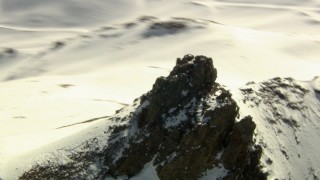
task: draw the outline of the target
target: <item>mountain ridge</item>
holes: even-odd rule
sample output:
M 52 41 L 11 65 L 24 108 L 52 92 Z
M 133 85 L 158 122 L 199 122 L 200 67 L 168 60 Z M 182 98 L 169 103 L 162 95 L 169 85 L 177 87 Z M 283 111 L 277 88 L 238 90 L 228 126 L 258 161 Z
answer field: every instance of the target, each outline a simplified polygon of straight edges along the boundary
M 302 177 L 318 178 L 320 172 L 312 167 L 317 167 L 317 155 L 304 153 L 316 150 L 316 145 L 308 145 L 307 149 L 302 149 L 305 144 L 311 141 L 305 138 L 311 134 L 316 139 L 318 131 L 304 132 L 311 124 L 315 130 L 319 127 L 320 114 L 319 107 L 319 76 L 310 83 L 299 82 L 291 78 L 275 78 L 259 83 L 251 82 L 237 92 L 232 91 L 233 95 L 223 86 L 216 82 L 217 72 L 213 65 L 212 59 L 204 56 L 185 55 L 182 59 L 178 58 L 175 66 L 167 77 L 161 77 L 157 79 L 151 91 L 136 99 L 132 106 L 128 106 L 118 110 L 114 116 L 104 118 L 94 123 L 88 128 L 57 143 L 48 149 L 44 148 L 36 153 L 35 158 L 29 160 L 33 166 L 20 171 L 20 179 L 63 178 L 73 179 L 82 178 L 95 179 L 100 178 L 133 179 L 140 176 L 143 171 L 153 178 L 168 179 L 196 179 L 203 178 L 242 179 L 297 178 Z M 291 164 L 299 161 L 307 167 L 298 171 Z M 287 163 L 288 173 L 278 167 Z M 292 114 L 296 118 L 289 118 Z M 36 158 L 38 163 L 34 164 Z
M 249 115 L 236 123 L 239 108 L 228 91 L 215 82 L 217 75 L 217 71 L 213 66 L 213 60 L 204 56 L 185 55 L 182 59 L 178 58 L 175 66 L 167 78 L 161 77 L 157 79 L 151 91 L 135 101 L 137 108 L 127 116 L 122 118 L 116 116 L 109 119 L 119 125 L 107 128 L 110 135 L 105 146 L 100 150 L 94 148 L 94 141 L 85 141 L 87 151 L 75 153 L 70 157 L 71 162 L 64 164 L 49 164 L 42 166 L 37 166 L 22 175 L 20 179 L 32 179 L 42 177 L 76 179 L 84 176 L 102 179 L 109 177 L 119 177 L 123 176 L 132 177 L 141 171 L 146 164 L 152 161 L 160 179 L 198 179 L 209 169 L 215 167 L 224 167 L 228 169 L 225 179 L 232 178 L 252 179 L 256 178 L 265 179 L 266 175 L 261 170 L 258 159 L 261 154 L 261 148 L 253 145 L 252 136 L 256 126 Z M 93 165 L 98 168 L 94 173 L 89 167 Z

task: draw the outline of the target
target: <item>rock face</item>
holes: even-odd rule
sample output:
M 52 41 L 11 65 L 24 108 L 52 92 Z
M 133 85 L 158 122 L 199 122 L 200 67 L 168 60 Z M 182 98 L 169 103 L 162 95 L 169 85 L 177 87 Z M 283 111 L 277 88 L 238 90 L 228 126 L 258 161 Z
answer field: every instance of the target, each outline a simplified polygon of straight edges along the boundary
M 254 122 L 252 121 L 252 117 L 248 116 L 241 121 L 235 125 L 232 132 L 231 131 L 230 137 L 227 148 L 226 148 L 222 157 L 224 167 L 229 169 L 242 168 L 246 164 L 244 164 L 249 157 L 246 156 L 250 155 L 247 153 L 248 149 L 247 148 L 250 144 L 252 142 L 253 134 L 254 131 L 256 126 Z
M 75 179 L 87 175 L 95 179 L 103 179 L 107 177 L 117 177 L 122 176 L 131 177 L 140 172 L 148 162 L 152 162 L 160 179 L 177 179 L 190 180 L 197 179 L 204 175 L 206 171 L 213 168 L 226 169 L 225 179 L 266 179 L 266 174 L 262 173 L 259 161 L 261 154 L 261 147 L 253 147 L 253 133 L 255 129 L 255 124 L 249 116 L 237 122 L 237 118 L 239 109 L 236 103 L 232 98 L 230 93 L 217 83 L 215 81 L 217 77 L 217 71 L 213 66 L 213 60 L 204 56 L 185 55 L 182 59 L 177 59 L 177 63 L 168 77 L 161 77 L 157 79 L 151 91 L 135 100 L 134 104 L 135 110 L 124 116 L 116 115 L 108 120 L 115 122 L 115 126 L 107 128 L 106 133 L 109 133 L 107 142 L 102 149 L 98 149 L 88 141 L 88 149 L 71 155 L 72 161 L 67 164 L 37 166 L 23 175 L 20 179 L 32 179 L 46 175 L 46 177 Z M 101 168 L 92 173 L 89 167 L 93 165 Z M 124 113 L 124 109 L 118 111 L 118 114 Z
M 189 103 L 194 97 L 198 99 L 206 95 L 210 92 L 214 85 L 215 81 L 217 77 L 217 72 L 213 65 L 212 59 L 201 56 L 194 57 L 191 55 L 187 55 L 182 59 L 177 59 L 177 64 L 167 78 L 161 77 L 157 79 L 149 96 L 150 104 L 147 116 L 146 121 L 151 124 L 162 119 L 161 116 L 162 114 L 166 114 L 170 109 L 182 107 Z

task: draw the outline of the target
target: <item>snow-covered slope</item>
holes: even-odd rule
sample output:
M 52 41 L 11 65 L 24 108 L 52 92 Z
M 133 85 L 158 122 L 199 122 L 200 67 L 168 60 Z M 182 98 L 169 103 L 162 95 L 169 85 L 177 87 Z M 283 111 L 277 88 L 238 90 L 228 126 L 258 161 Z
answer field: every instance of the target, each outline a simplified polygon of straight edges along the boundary
M 204 77 L 212 77 L 206 73 L 211 72 L 202 67 L 203 71 L 192 69 L 193 60 L 174 69 L 167 78 L 159 78 L 154 85 L 152 90 L 134 101 L 134 104 L 118 110 L 116 115 L 92 120 L 97 122 L 78 133 L 25 154 L 7 160 L 7 166 L 3 168 L 5 179 L 14 179 L 21 175 L 27 170 L 29 172 L 21 177 L 25 179 L 47 177 L 76 179 L 82 176 L 91 179 L 123 175 L 120 179 L 128 176 L 133 178 L 153 178 L 188 177 L 192 179 L 199 176 L 199 172 L 203 179 L 221 178 L 225 177 L 234 178 L 243 176 L 250 179 L 263 178 L 255 167 L 268 175 L 268 179 L 318 179 L 320 174 L 319 167 L 320 157 L 317 152 L 318 148 L 320 122 L 320 79 L 317 77 L 308 82 L 302 82 L 289 78 L 275 78 L 259 83 L 251 82 L 241 89 L 232 89 L 233 96 L 237 101 L 237 105 L 223 86 L 213 83 L 216 75 L 212 74 L 213 82 Z M 243 144 L 251 137 L 244 134 L 236 134 L 243 129 L 247 134 L 250 130 L 248 115 L 252 116 L 256 129 L 254 133 L 253 144 L 247 147 Z M 236 171 L 230 167 L 228 152 L 231 152 L 233 165 L 238 167 Z M 249 164 L 242 164 L 241 158 L 248 150 L 248 160 L 243 160 Z M 233 122 L 239 110 L 239 122 Z M 176 168 L 179 175 L 172 173 L 172 168 Z M 210 159 L 203 164 L 202 158 Z M 249 147 L 247 151 L 238 150 Z M 245 127 L 237 129 L 240 124 Z M 208 166 L 210 161 L 215 163 Z M 61 127 L 62 130 L 69 127 Z M 245 137 L 242 141 L 239 137 Z M 165 101 L 163 96 L 168 97 Z M 238 166 L 239 160 L 242 165 Z M 199 164 L 202 169 L 199 171 Z M 185 169 L 180 166 L 192 169 Z
M 136 0 L 127 1 L 121 0 L 107 0 L 109 1 L 94 0 L 89 2 L 85 2 L 78 0 L 59 0 L 55 1 L 45 0 L 30 0 L 26 1 L 12 0 L 2 0 L 1 5 L 2 11 L 1 22 L 9 27 L 38 28 L 61 28 L 88 27 L 100 25 L 103 22 L 113 23 L 120 21 L 127 16 L 129 16 L 137 11 L 139 6 L 141 6 L 142 1 Z
M 87 127 L 91 123 L 83 123 L 59 130 L 55 128 L 111 115 L 118 109 L 150 89 L 155 79 L 161 75 L 167 75 L 174 63 L 171 59 L 188 53 L 203 54 L 213 57 L 215 66 L 219 69 L 218 81 L 234 90 L 249 81 L 258 82 L 275 77 L 292 77 L 299 80 L 309 80 L 319 74 L 320 22 L 320 3 L 315 0 L 302 1 L 296 0 L 266 1 L 246 0 L 179 0 L 175 1 L 139 0 L 122 1 L 110 0 L 97 0 L 85 2 L 74 0 L 55 1 L 43 0 L 20 1 L 16 0 L 1 0 L 0 5 L 0 125 L 0 176 L 10 159 L 60 139 Z M 169 23 L 173 21 L 177 24 Z
M 220 85 L 216 83 L 217 71 L 213 66 L 212 59 L 202 56 L 195 56 L 188 55 L 178 61 L 168 77 L 161 77 L 157 79 L 151 91 L 136 99 L 131 106 L 118 110 L 114 116 L 104 119 L 81 132 L 33 152 L 14 158 L 7 166 L 15 165 L 16 169 L 4 169 L 7 174 L 5 178 L 14 179 L 19 176 L 23 179 L 35 179 L 43 177 L 51 178 L 76 179 L 84 177 L 88 179 L 102 179 L 122 176 L 131 178 L 146 167 L 149 174 L 155 170 L 157 175 L 162 179 L 196 179 L 202 176 L 208 169 L 215 168 L 229 173 L 222 173 L 221 177 L 228 175 L 230 178 L 243 176 L 247 178 L 264 177 L 264 175 L 260 175 L 259 161 L 253 162 L 251 154 L 255 154 L 255 150 L 248 150 L 252 145 L 252 138 L 255 127 L 254 123 L 250 117 L 246 117 L 235 123 L 239 108 L 235 101 L 231 98 L 231 94 Z M 26 161 L 17 166 L 16 161 Z M 235 146 L 239 151 L 234 151 Z M 224 170 L 223 166 L 229 170 Z M 250 169 L 252 172 L 244 169 Z
M 300 82 L 290 78 L 275 78 L 258 84 L 254 83 L 240 89 L 241 95 L 239 99 L 240 111 L 243 115 L 248 114 L 252 115 L 257 124 L 256 137 L 256 143 L 263 146 L 263 154 L 262 161 L 268 172 L 270 172 L 270 178 L 289 179 L 318 179 L 320 176 L 319 166 L 320 156 L 318 152 L 320 133 L 320 101 L 319 97 L 320 79 L 318 77 L 308 82 Z

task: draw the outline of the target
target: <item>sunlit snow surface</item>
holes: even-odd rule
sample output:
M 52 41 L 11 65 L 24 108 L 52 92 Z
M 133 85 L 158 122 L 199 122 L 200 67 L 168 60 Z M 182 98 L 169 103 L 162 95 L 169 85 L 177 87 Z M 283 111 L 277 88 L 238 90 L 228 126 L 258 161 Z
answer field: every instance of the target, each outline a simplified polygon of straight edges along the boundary
M 175 58 L 188 53 L 205 55 L 213 58 L 215 66 L 218 70 L 218 82 L 234 89 L 241 87 L 248 81 L 260 82 L 277 76 L 294 78 L 303 81 L 310 80 L 319 75 L 320 59 L 320 2 L 313 0 L 306 1 L 294 0 L 251 1 L 239 0 L 179 0 L 175 1 L 139 0 L 96 0 L 88 2 L 77 0 L 59 0 L 55 1 L 45 0 L 1 0 L 0 5 L 0 167 L 0 177 L 7 177 L 13 173 L 15 161 L 21 163 L 19 157 L 37 153 L 38 149 L 82 130 L 93 123 L 80 123 L 96 118 L 110 116 L 118 109 L 131 103 L 133 99 L 150 90 L 155 79 L 161 75 L 166 76 L 175 63 Z M 278 164 L 273 161 L 274 177 L 288 177 L 282 168 L 287 167 L 296 174 L 301 172 L 293 170 L 314 167 L 310 174 L 319 172 L 319 161 L 318 152 L 313 148 L 318 146 L 319 132 L 317 122 L 313 121 L 302 125 L 300 131 L 301 136 L 300 153 L 311 154 L 303 158 L 290 158 L 291 167 L 280 163 L 285 161 L 280 158 Z M 270 138 L 270 146 L 265 156 L 272 157 L 283 156 L 277 152 L 273 152 L 273 148 L 279 148 L 273 143 L 279 143 L 288 148 L 292 145 L 288 142 L 282 142 L 287 136 L 272 136 L 266 131 L 270 129 L 258 120 L 264 118 L 259 109 L 246 110 L 246 105 L 241 108 L 245 115 L 252 114 L 258 126 L 257 133 Z M 178 21 L 187 27 L 179 29 L 161 28 L 151 29 L 154 22 Z M 306 101 L 310 107 L 319 106 L 319 102 L 308 96 Z M 303 86 L 318 86 L 319 81 L 311 81 Z M 306 138 L 310 144 L 302 144 Z M 310 177 L 302 173 L 300 177 Z M 290 176 L 295 177 L 293 172 Z
M 307 82 L 302 82 L 293 80 L 289 78 L 281 79 L 274 79 L 255 84 L 252 84 L 242 87 L 240 91 L 233 91 L 234 96 L 238 101 L 241 116 L 252 115 L 257 126 L 255 134 L 255 142 L 263 147 L 263 153 L 261 161 L 269 175 L 270 179 L 278 178 L 281 179 L 316 179 L 320 174 L 320 156 L 318 152 L 320 133 L 320 99 L 319 97 L 320 81 L 319 77 Z M 272 87 L 273 92 L 280 92 L 280 96 L 270 93 L 266 88 Z M 254 92 L 244 95 L 243 90 L 253 89 Z M 283 94 L 284 99 L 280 98 Z

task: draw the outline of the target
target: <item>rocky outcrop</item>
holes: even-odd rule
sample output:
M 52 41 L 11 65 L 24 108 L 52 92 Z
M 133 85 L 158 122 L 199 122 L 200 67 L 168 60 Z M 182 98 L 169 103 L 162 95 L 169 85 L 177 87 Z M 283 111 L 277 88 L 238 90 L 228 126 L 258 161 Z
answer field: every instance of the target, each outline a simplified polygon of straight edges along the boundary
M 259 161 L 261 154 L 261 148 L 253 146 L 253 133 L 255 129 L 255 124 L 249 116 L 237 122 L 237 118 L 239 109 L 236 103 L 232 98 L 231 93 L 215 82 L 217 77 L 217 71 L 214 67 L 212 59 L 204 56 L 185 55 L 182 59 L 177 59 L 176 65 L 168 77 L 161 77 L 157 79 L 151 91 L 134 101 L 134 111 L 126 113 L 126 109 L 119 110 L 117 114 L 107 120 L 115 122 L 114 126 L 106 127 L 105 133 L 108 137 L 107 142 L 102 149 L 96 148 L 95 143 L 100 140 L 86 142 L 88 147 L 70 155 L 71 161 L 66 164 L 54 164 L 37 166 L 23 175 L 20 179 L 32 179 L 43 176 L 57 178 L 75 179 L 88 174 L 94 179 L 103 179 L 107 177 L 114 177 L 125 176 L 130 178 L 141 171 L 147 163 L 152 162 L 160 179 L 198 179 L 208 170 L 214 168 L 224 168 L 228 170 L 228 174 L 220 178 L 233 179 L 265 179 L 266 175 L 261 172 Z M 92 164 L 99 168 L 94 172 L 90 171 Z
M 203 56 L 194 57 L 191 55 L 187 55 L 182 59 L 177 59 L 177 64 L 167 78 L 161 77 L 157 79 L 154 85 L 152 90 L 149 95 L 148 100 L 150 100 L 150 104 L 147 115 L 146 120 L 148 124 L 152 124 L 156 121 L 160 121 L 164 119 L 161 116 L 168 113 L 170 109 L 177 109 L 186 106 L 194 98 L 198 99 L 207 95 L 211 91 L 214 86 L 215 80 L 217 76 L 217 70 L 211 65 L 213 64 L 212 59 L 207 58 Z
M 249 145 L 251 144 L 253 136 L 253 132 L 254 132 L 256 126 L 254 122 L 252 121 L 252 117 L 248 116 L 241 121 L 235 125 L 231 134 L 230 133 L 230 137 L 227 148 L 226 148 L 222 157 L 222 161 L 225 168 L 230 169 L 243 168 L 246 164 L 245 165 L 245 160 L 249 158 L 247 153 Z

